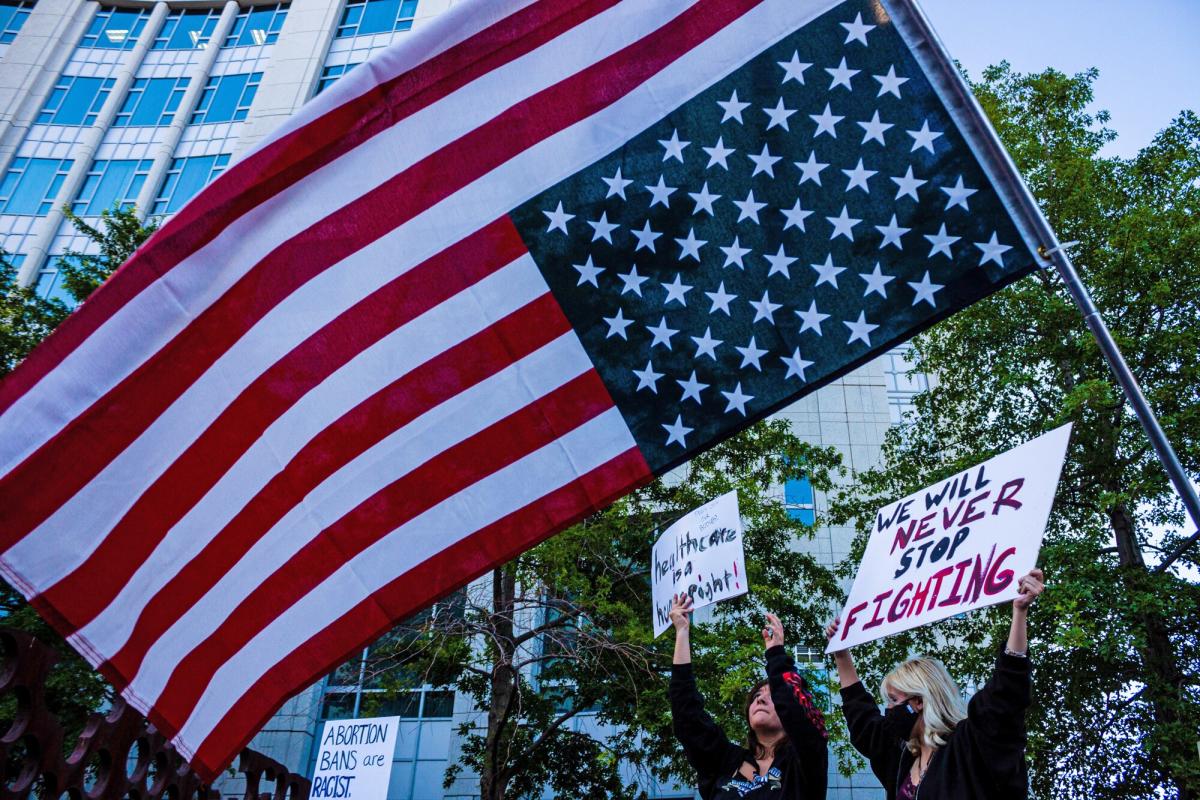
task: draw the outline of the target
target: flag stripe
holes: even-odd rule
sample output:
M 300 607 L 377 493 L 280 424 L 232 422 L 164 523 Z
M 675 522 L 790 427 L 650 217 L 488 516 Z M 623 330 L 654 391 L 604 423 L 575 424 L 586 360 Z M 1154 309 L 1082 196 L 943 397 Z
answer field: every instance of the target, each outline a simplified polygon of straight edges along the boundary
M 427 410 L 502 370 L 507 364 L 525 357 L 571 329 L 552 297 L 547 294 L 505 318 L 494 327 L 471 337 L 369 398 L 311 441 L 247 506 L 146 603 L 129 640 L 111 661 L 109 668 L 123 687 L 139 669 L 147 649 L 157 639 L 258 541 L 315 487 L 373 445 Z
M 334 523 L 258 585 L 210 637 L 181 659 L 160 696 L 155 699 L 155 706 L 168 718 L 185 718 L 208 685 L 214 673 L 271 622 L 308 593 L 309 587 L 321 584 L 340 567 L 394 530 L 455 494 L 554 441 L 614 406 L 603 383 L 594 371 L 589 371 L 476 435 L 433 458 Z
M 297 609 L 298 614 L 312 612 L 312 618 L 325 626 L 315 637 L 283 619 L 263 639 L 262 649 L 271 655 L 268 664 L 243 676 L 240 669 L 228 670 L 240 677 L 233 692 L 220 685 L 209 693 L 217 708 L 211 713 L 205 708 L 203 726 L 185 740 L 205 743 L 191 759 L 193 767 L 209 763 L 205 759 L 217 759 L 244 735 L 238 725 L 263 724 L 272 701 L 263 702 L 264 687 L 279 685 L 306 685 L 325 671 L 314 668 L 317 663 L 336 663 L 337 657 L 364 644 L 397 620 L 426 605 L 421 589 L 430 585 L 460 585 L 582 518 L 591 509 L 601 507 L 650 478 L 649 471 L 638 451 L 632 448 L 610 457 L 569 483 L 553 482 L 559 476 L 534 464 L 519 463 L 508 477 L 513 491 L 495 496 L 509 502 L 470 537 L 445 545 L 444 549 L 401 577 L 383 579 L 365 600 L 344 604 L 317 603 Z M 580 436 L 566 446 L 572 448 L 562 458 L 586 464 L 598 446 Z M 532 479 L 546 480 L 544 493 Z M 339 601 L 349 600 L 344 591 L 334 597 Z M 371 636 L 361 636 L 362 629 L 372 630 Z M 384 615 L 393 620 L 384 626 Z
M 372 293 L 313 335 L 262 374 L 228 406 L 214 422 L 149 487 L 102 540 L 87 561 L 43 594 L 42 603 L 57 609 L 72 632 L 87 623 L 108 604 L 170 528 L 191 508 L 254 442 L 268 426 L 310 390 L 367 347 L 519 257 L 525 251 L 511 223 L 505 218 L 447 249 Z M 90 586 L 87 593 L 77 592 L 76 585 Z
M 130 685 L 134 694 L 155 699 L 179 660 L 201 643 L 275 567 L 293 557 L 333 521 L 340 519 L 422 465 L 429 458 L 454 447 L 502 419 L 520 411 L 537 398 L 593 369 L 574 332 L 564 335 L 524 359 L 423 414 L 352 461 L 313 490 L 253 546 L 250 551 L 156 640 Z M 407 549 L 397 555 L 398 563 L 412 563 L 417 554 Z M 453 534 L 453 530 L 437 531 L 438 542 Z
M 504 112 L 493 120 L 378 187 L 276 249 L 180 335 L 0 482 L 0 507 L 11 507 L 15 498 L 33 495 L 6 523 L 0 545 L 6 548 L 30 531 L 87 482 L 134 439 L 148 421 L 153 420 L 261 316 L 307 280 L 535 144 L 617 100 L 762 0 L 701 0 L 658 31 Z M 44 474 L 58 474 L 56 482 L 32 494 Z M 166 362 L 176 365 L 170 370 L 153 368 Z M 378 208 L 388 208 L 391 214 L 378 214 Z
M 270 142 L 230 168 L 221 180 L 207 187 L 160 230 L 151 243 L 139 253 L 137 269 L 121 269 L 16 371 L 0 385 L 0 414 L 18 399 L 134 297 L 193 252 L 212 240 L 244 213 L 400 121 L 488 73 L 527 54 L 612 6 L 618 0 L 539 0 L 419 64 L 400 61 L 393 77 L 315 120 Z
M 696 0 L 660 0 L 654 4 L 622 3 L 527 55 L 477 79 L 467 87 L 405 119 L 238 218 L 209 243 L 189 256 L 102 326 L 43 383 L 0 417 L 0 461 L 3 471 L 12 468 L 76 415 L 129 375 L 278 246 L 326 217 L 336 216 L 348 201 L 378 187 L 387 177 L 404 171 L 517 103 L 614 52 L 670 19 L 681 7 Z M 445 222 L 433 236 L 419 241 L 418 248 L 443 237 Z M 487 215 L 488 221 L 496 216 L 495 207 Z

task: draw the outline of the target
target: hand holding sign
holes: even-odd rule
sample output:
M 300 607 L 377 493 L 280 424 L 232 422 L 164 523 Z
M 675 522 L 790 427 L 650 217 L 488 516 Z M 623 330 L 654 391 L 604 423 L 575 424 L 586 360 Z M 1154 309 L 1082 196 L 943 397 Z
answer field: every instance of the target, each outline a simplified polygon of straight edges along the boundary
M 1018 585 L 1019 597 L 1013 601 L 1014 610 L 1021 611 L 1027 611 L 1032 604 L 1045 588 L 1043 571 L 1039 569 L 1034 569 L 1021 579 Z
M 766 613 L 767 626 L 762 631 L 764 642 L 765 649 L 784 644 L 784 633 L 782 623 L 776 615 L 770 612 Z

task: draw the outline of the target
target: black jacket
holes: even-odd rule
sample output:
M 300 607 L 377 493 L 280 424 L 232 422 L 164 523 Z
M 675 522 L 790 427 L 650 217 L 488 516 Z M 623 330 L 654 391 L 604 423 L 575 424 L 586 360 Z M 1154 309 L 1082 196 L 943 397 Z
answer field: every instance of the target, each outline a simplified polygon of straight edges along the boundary
M 803 680 L 794 670 L 792 659 L 781 645 L 770 648 L 766 654 L 772 700 L 790 744 L 775 756 L 773 764 L 782 774 L 781 790 L 766 796 L 800 800 L 824 800 L 826 795 L 828 752 L 823 716 L 813 703 L 811 694 Z M 702 697 L 697 688 L 691 664 L 673 665 L 669 690 L 674 731 L 699 779 L 699 790 L 703 800 L 710 800 L 720 793 L 726 780 L 732 778 L 744 762 L 755 763 L 747 749 L 730 741 L 705 710 Z
M 919 788 L 918 800 L 948 800 L 960 798 L 975 800 L 1015 800 L 1028 797 L 1028 780 L 1025 760 L 1026 732 L 1024 714 L 1031 701 L 1031 668 L 1029 659 L 1002 654 L 998 659 L 993 676 L 969 701 L 967 718 L 958 723 L 946 744 L 935 752 Z M 885 788 L 888 800 L 894 800 L 903 776 L 911 768 L 914 758 L 905 744 L 917 716 L 905 713 L 884 715 L 860 682 L 842 689 L 843 710 L 849 727 L 851 742 L 870 762 L 872 770 Z

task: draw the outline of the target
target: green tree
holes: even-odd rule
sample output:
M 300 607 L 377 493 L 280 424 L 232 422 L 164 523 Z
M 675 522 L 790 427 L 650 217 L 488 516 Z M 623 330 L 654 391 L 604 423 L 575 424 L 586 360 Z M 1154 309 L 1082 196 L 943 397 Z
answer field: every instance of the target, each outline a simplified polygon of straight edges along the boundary
M 4 626 L 28 632 L 55 649 L 61 657 L 48 680 L 48 702 L 70 734 L 81 730 L 89 714 L 111 698 L 111 687 L 25 601 L 21 594 L 6 583 L 0 582 L 0 617 Z M 116 267 L 123 263 L 158 227 L 155 221 L 143 224 L 132 209 L 104 211 L 97 226 L 90 225 L 72 213 L 68 207 L 65 214 L 78 230 L 94 244 L 95 254 L 70 251 L 59 258 L 58 264 L 64 288 L 75 303 L 82 302 Z M 18 285 L 14 268 L 0 251 L 0 378 L 7 374 L 70 313 L 70 308 L 59 300 L 42 298 L 33 290 Z M 13 700 L 10 706 L 0 706 L 0 718 L 11 718 Z M 74 747 L 74 738 L 69 735 L 63 746 Z
M 855 521 L 862 533 L 843 573 L 851 574 L 875 508 L 1069 421 L 1074 423 L 1073 439 L 1041 553 L 1051 587 L 1034 612 L 1035 704 L 1028 717 L 1032 786 L 1039 798 L 1194 798 L 1200 786 L 1196 731 L 1200 730 L 1200 587 L 1197 582 L 1197 547 L 1177 551 L 1192 529 L 1140 426 L 1129 409 L 1083 320 L 1055 272 L 1028 277 L 928 331 L 914 343 L 915 370 L 937 377 L 906 426 L 888 432 L 880 467 L 859 475 L 832 511 L 839 521 Z M 1095 70 L 1071 77 L 1052 70 L 1026 76 L 1004 64 L 988 69 L 973 89 L 1061 239 L 1079 241 L 1073 259 L 1191 477 L 1200 470 L 1200 117 L 1184 111 L 1133 159 L 1101 156 L 1101 148 L 1114 138 L 1104 113 L 1089 113 Z M 1002 606 L 855 650 L 872 680 L 911 651 L 936 650 L 961 679 L 980 681 L 988 673 L 1009 612 Z M 939 649 L 942 636 L 962 645 Z
M 822 643 L 821 627 L 838 587 L 832 571 L 795 547 L 814 531 L 790 517 L 777 493 L 786 475 L 797 474 L 799 463 L 816 488 L 826 490 L 841 458 L 833 451 L 801 443 L 783 421 L 763 422 L 694 459 L 670 477 L 656 481 L 494 571 L 489 586 L 479 586 L 432 617 L 414 620 L 394 631 L 387 644 L 375 648 L 371 669 L 394 693 L 424 682 L 451 686 L 472 699 L 480 712 L 479 723 L 463 725 L 463 757 L 447 771 L 447 786 L 465 769 L 479 776 L 482 798 L 540 797 L 547 786 L 558 796 L 636 797 L 627 769 L 690 782 L 694 779 L 671 733 L 666 694 L 673 642 L 670 634 L 653 639 L 648 556 L 657 528 L 719 495 L 737 488 L 745 528 L 746 569 L 753 593 L 716 605 L 712 621 L 694 627 L 694 661 L 714 713 L 732 735 L 746 728 L 740 706 L 746 690 L 763 671 L 760 629 L 764 608 L 777 611 L 787 627 L 791 643 Z M 615 732 L 602 738 L 572 728 L 571 720 L 588 709 Z

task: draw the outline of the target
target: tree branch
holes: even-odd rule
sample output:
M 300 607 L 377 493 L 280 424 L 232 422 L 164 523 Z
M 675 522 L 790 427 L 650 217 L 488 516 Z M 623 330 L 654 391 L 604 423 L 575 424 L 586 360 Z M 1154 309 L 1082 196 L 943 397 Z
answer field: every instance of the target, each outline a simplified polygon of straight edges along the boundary
M 1151 572 L 1157 574 L 1164 572 L 1200 539 L 1200 528 L 1197 531 L 1174 548 Z

